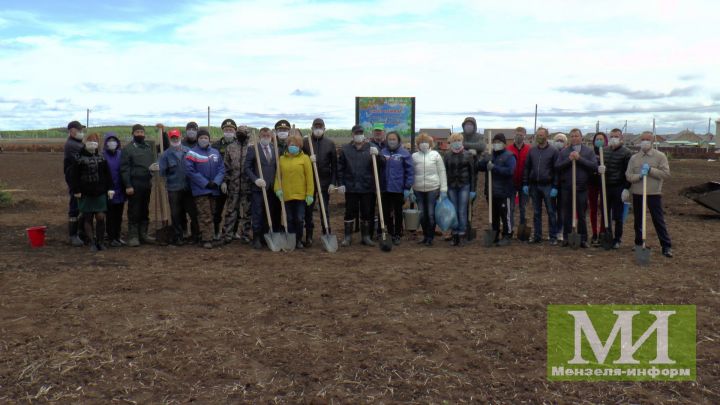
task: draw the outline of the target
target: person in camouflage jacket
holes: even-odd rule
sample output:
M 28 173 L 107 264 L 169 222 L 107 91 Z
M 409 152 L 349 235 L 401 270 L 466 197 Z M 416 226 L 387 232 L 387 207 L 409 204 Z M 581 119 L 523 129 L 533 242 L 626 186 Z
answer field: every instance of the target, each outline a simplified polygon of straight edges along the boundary
M 224 154 L 225 182 L 222 187 L 227 194 L 227 201 L 225 207 L 224 237 L 226 243 L 230 243 L 234 238 L 239 239 L 244 243 L 249 243 L 251 231 L 251 217 L 250 213 L 251 197 L 251 183 L 244 174 L 243 169 L 249 148 L 248 130 L 246 126 L 242 125 L 236 131 L 236 141 L 229 144 Z

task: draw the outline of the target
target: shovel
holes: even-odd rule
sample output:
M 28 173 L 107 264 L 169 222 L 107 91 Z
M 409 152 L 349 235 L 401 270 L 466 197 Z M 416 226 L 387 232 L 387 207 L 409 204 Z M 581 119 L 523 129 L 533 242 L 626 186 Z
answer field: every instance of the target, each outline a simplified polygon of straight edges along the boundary
M 495 232 L 492 228 L 492 221 L 493 217 L 492 210 L 492 174 L 491 170 L 487 170 L 488 176 L 487 184 L 488 192 L 488 225 L 490 228 L 484 231 L 483 239 L 483 243 L 485 247 L 492 247 L 495 239 Z M 488 140 L 487 147 L 490 154 L 490 162 L 492 159 L 492 154 L 491 149 L 492 145 L 490 140 L 492 139 L 492 131 L 489 131 L 488 136 Z
M 325 250 L 330 253 L 333 253 L 337 251 L 338 247 L 337 237 L 331 234 L 330 231 L 324 200 L 322 196 L 322 190 L 317 167 L 317 162 L 313 160 L 312 165 L 314 173 L 316 186 L 318 191 L 318 198 L 320 201 L 321 215 L 325 231 L 321 237 L 321 241 Z M 315 156 L 311 135 L 308 138 L 308 143 L 311 155 Z
M 296 235 L 293 233 L 292 235 L 288 230 L 286 208 L 284 198 L 280 198 L 281 210 L 281 222 L 285 230 L 285 234 L 282 242 L 285 242 L 280 245 L 282 250 L 286 252 L 290 252 L 294 250 L 296 245 Z M 276 157 L 276 173 L 278 184 L 281 191 L 282 189 L 282 178 L 280 164 L 280 159 L 278 146 L 276 137 L 274 144 L 275 153 Z
M 474 241 L 476 238 L 476 229 L 472 226 L 473 208 L 473 201 L 469 199 L 468 204 L 468 217 L 467 234 L 466 236 L 468 241 Z
M 601 246 L 606 250 L 612 249 L 613 243 L 613 236 L 611 231 L 609 228 L 609 222 L 607 206 L 607 201 L 606 180 L 605 175 L 603 172 L 601 175 L 601 180 L 603 208 L 603 217 L 605 230 L 600 236 Z M 600 164 L 604 167 L 604 155 L 603 148 L 599 148 L 600 158 Z
M 375 180 L 376 196 L 378 207 L 379 219 L 381 227 L 381 237 L 379 245 L 381 250 L 385 252 L 390 252 L 392 249 L 392 242 L 388 237 L 386 227 L 384 221 L 384 217 L 382 203 L 381 199 L 379 178 L 376 159 L 376 155 L 371 155 L 372 159 L 373 169 Z
M 581 238 L 577 231 L 577 205 L 576 182 L 576 161 L 572 159 L 572 232 L 568 235 L 569 240 L 569 244 L 572 249 L 579 249 L 581 242 Z
M 636 246 L 635 249 L 635 256 L 636 260 L 639 265 L 644 266 L 648 265 L 650 261 L 650 250 L 646 246 L 646 232 L 647 228 L 646 224 L 647 198 L 647 176 L 643 176 L 643 185 L 642 208 L 642 247 Z
M 286 241 L 284 237 L 281 233 L 273 232 L 272 218 L 269 207 L 266 187 L 261 188 L 267 221 L 269 229 L 268 233 L 264 234 L 264 239 L 269 249 L 274 252 L 278 252 L 281 250 L 281 246 L 285 245 Z M 262 179 L 264 180 L 262 169 L 261 158 L 258 144 L 260 139 L 255 137 L 254 131 L 253 130 L 254 145 L 258 175 Z
M 155 234 L 156 243 L 165 246 L 171 243 L 175 236 L 175 232 L 170 222 L 169 218 L 170 210 L 166 187 L 158 172 L 153 175 L 152 182 L 154 197 L 155 214 L 154 216 L 156 229 Z M 159 153 L 156 157 L 156 161 L 159 162 L 159 157 L 164 151 L 164 145 L 162 135 L 163 131 L 163 127 L 158 127 L 159 133 Z

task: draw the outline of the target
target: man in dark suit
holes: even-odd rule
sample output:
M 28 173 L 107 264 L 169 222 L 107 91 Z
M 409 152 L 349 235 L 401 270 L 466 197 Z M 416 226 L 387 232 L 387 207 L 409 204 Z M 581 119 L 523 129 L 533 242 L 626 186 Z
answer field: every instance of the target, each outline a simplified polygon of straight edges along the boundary
M 253 235 L 253 248 L 262 249 L 263 234 L 269 232 L 262 193 L 262 188 L 266 189 L 271 218 L 273 223 L 273 231 L 280 231 L 280 202 L 273 191 L 274 181 L 276 174 L 276 158 L 274 149 L 272 145 L 273 133 L 269 128 L 261 128 L 259 138 L 253 142 L 259 142 L 258 147 L 259 156 L 256 156 L 255 147 L 248 147 L 247 156 L 244 162 L 244 174 L 252 184 L 251 212 Z M 259 176 L 256 159 L 259 158 L 262 169 L 262 178 Z

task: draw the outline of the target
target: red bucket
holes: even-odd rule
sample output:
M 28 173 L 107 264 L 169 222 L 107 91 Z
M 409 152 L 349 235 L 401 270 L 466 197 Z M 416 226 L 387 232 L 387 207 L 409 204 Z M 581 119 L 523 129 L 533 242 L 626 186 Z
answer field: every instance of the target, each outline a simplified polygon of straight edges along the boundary
M 45 237 L 47 226 L 37 226 L 26 229 L 31 247 L 36 248 L 43 247 L 45 244 Z

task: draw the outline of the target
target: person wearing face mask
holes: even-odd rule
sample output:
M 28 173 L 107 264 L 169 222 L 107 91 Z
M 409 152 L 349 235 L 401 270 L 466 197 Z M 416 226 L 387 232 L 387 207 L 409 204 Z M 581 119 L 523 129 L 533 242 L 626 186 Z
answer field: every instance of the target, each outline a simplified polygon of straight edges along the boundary
M 432 149 L 434 142 L 432 137 L 425 133 L 420 133 L 416 140 L 419 151 L 412 154 L 414 173 L 414 181 L 413 188 L 421 215 L 421 225 L 423 232 L 423 240 L 417 243 L 432 247 L 435 234 L 435 203 L 438 198 L 443 199 L 448 198 L 447 194 L 448 190 L 446 171 L 442 156 L 436 151 Z
M 385 147 L 386 143 L 385 124 L 381 122 L 372 124 L 372 138 L 369 139 L 370 145 L 376 147 L 380 152 Z M 375 206 L 373 204 L 373 213 L 375 233 L 375 241 L 381 235 L 382 231 L 379 220 L 378 213 Z
M 156 240 L 148 235 L 149 217 L 149 207 L 151 192 L 153 171 L 159 170 L 159 166 L 155 161 L 155 154 L 151 147 L 145 140 L 145 130 L 142 125 L 137 124 L 132 127 L 133 140 L 123 151 L 121 158 L 121 174 L 128 202 L 128 246 L 137 247 L 140 243 L 153 244 Z
M 330 214 L 329 205 L 329 194 L 331 189 L 334 190 L 337 183 L 337 150 L 335 144 L 332 140 L 325 136 L 325 123 L 321 118 L 317 118 L 312 122 L 311 129 L 311 136 L 305 139 L 303 145 L 303 152 L 316 162 L 320 184 L 320 190 L 315 190 L 314 202 L 306 208 L 304 221 L 305 223 L 305 246 L 308 247 L 312 246 L 314 227 L 313 215 L 317 201 L 318 196 L 322 196 L 328 218 Z M 309 142 L 312 142 L 314 156 L 310 153 Z M 320 223 L 322 227 L 323 233 L 326 233 L 322 219 Z
M 198 131 L 198 144 L 186 153 L 184 163 L 191 190 L 197 209 L 202 247 L 209 249 L 214 247 L 214 233 L 213 221 L 217 205 L 215 201 L 221 194 L 220 186 L 224 180 L 224 163 L 219 151 L 210 146 L 210 135 L 208 130 L 204 128 Z
M 662 188 L 664 181 L 670 178 L 670 169 L 666 154 L 652 147 L 653 133 L 649 131 L 641 133 L 640 142 L 640 151 L 631 157 L 626 172 L 626 180 L 631 183 L 632 202 L 634 219 L 635 239 L 635 249 L 642 248 L 642 211 L 643 177 L 647 182 L 647 206 L 656 232 L 661 245 L 663 255 L 668 258 L 673 258 L 671 239 L 664 220 L 662 205 Z
M 623 134 L 620 129 L 616 128 L 610 132 L 609 142 L 609 146 L 604 149 L 605 171 L 609 220 L 608 224 L 613 235 L 613 249 L 619 249 L 622 241 L 624 221 L 623 220 L 624 202 L 629 202 L 630 196 L 629 190 L 631 185 L 627 180 L 625 175 L 632 153 L 628 148 L 623 145 Z
M 600 149 L 606 147 L 608 143 L 606 134 L 603 132 L 598 132 L 594 135 L 592 143 L 598 166 L 598 172 L 589 178 L 588 185 L 588 204 L 590 217 L 590 221 L 592 232 L 591 245 L 595 246 L 599 246 L 598 231 L 598 218 L 600 221 L 600 227 L 599 232 L 605 232 L 602 202 L 602 191 L 600 174 L 605 171 L 605 167 L 599 166 L 600 161 L 599 159 Z
M 476 158 L 484 152 L 486 146 L 482 135 L 477 132 L 477 123 L 474 117 L 466 117 L 462 123 L 463 145 L 464 149 L 471 153 Z
M 182 142 L 183 146 L 191 150 L 197 143 L 197 135 L 199 127 L 197 123 L 191 121 L 186 124 L 186 128 L 185 137 Z
M 63 173 L 64 171 L 66 184 L 68 188 L 69 199 L 68 210 L 68 230 L 69 242 L 72 246 L 79 247 L 84 245 L 81 235 L 84 231 L 80 231 L 80 213 L 77 204 L 77 199 L 71 191 L 70 186 L 69 168 L 75 163 L 75 158 L 83 147 L 83 130 L 85 127 L 77 121 L 72 121 L 67 126 L 68 136 L 64 146 Z
M 228 146 L 236 142 L 236 136 L 237 126 L 234 120 L 227 118 L 221 124 L 221 128 L 223 135 L 220 139 L 214 142 L 211 146 L 220 153 L 221 159 L 224 159 Z M 223 236 L 222 234 L 221 236 L 223 215 L 227 199 L 227 185 L 221 185 L 221 194 L 215 199 L 216 207 L 214 211 L 213 223 L 214 229 L 214 240 L 219 241 Z M 232 233 L 230 237 L 232 240 Z
M 576 163 L 576 193 L 577 231 L 581 237 L 580 247 L 587 248 L 588 244 L 586 213 L 588 198 L 588 184 L 592 176 L 597 173 L 598 165 L 597 159 L 592 149 L 582 144 L 582 133 L 579 129 L 575 128 L 570 131 L 570 146 L 562 150 L 555 164 L 555 168 L 561 178 L 563 217 L 564 221 L 563 232 L 563 248 L 569 245 L 567 235 L 572 229 L 573 212 L 572 201 L 572 161 Z
M 274 191 L 277 198 L 285 201 L 287 218 L 288 232 L 296 234 L 296 249 L 303 249 L 304 245 L 302 241 L 303 225 L 306 207 L 313 203 L 315 191 L 312 165 L 309 156 L 302 152 L 303 139 L 298 130 L 293 130 L 287 139 L 287 147 L 285 152 L 280 158 L 280 173 L 276 173 L 276 178 L 274 184 Z M 280 185 L 279 178 L 282 178 L 282 189 Z
M 548 139 L 549 134 L 546 128 L 541 127 L 536 130 L 536 146 L 532 147 L 527 156 L 523 173 L 523 194 L 529 195 L 533 204 L 533 234 L 528 243 L 542 243 L 542 205 L 544 201 L 548 219 L 549 238 L 551 246 L 557 245 L 557 237 L 555 205 L 552 203 L 552 199 L 558 196 L 558 179 L 554 165 L 559 153 L 557 149 L 549 144 Z
M 197 240 L 199 233 L 199 228 L 196 210 L 185 169 L 185 157 L 189 149 L 182 145 L 180 131 L 174 128 L 168 132 L 170 147 L 159 157 L 159 173 L 165 180 L 171 214 L 172 227 L 174 231 L 173 244 L 180 246 L 184 244 L 184 234 L 185 230 L 183 226 L 187 227 L 187 214 L 191 219 L 192 240 Z
M 349 144 L 343 145 L 338 161 L 338 193 L 345 195 L 344 238 L 341 244 L 344 248 L 350 246 L 352 242 L 352 235 L 355 221 L 359 214 L 361 222 L 361 244 L 369 246 L 375 245 L 371 238 L 373 228 L 373 216 L 375 201 L 375 187 L 374 172 L 371 155 L 379 156 L 379 150 L 366 141 L 363 127 L 359 125 L 354 125 L 351 130 L 353 138 Z M 376 159 L 378 166 L 378 175 L 384 170 L 384 159 Z
M 250 184 L 243 172 L 246 159 L 248 155 L 249 145 L 248 127 L 244 125 L 239 125 L 236 132 L 236 141 L 228 145 L 224 156 L 225 182 L 221 185 L 221 189 L 227 196 L 225 212 L 225 220 L 223 230 L 225 243 L 231 243 L 234 238 L 246 244 L 250 242 L 251 221 L 250 212 L 251 199 Z
M 75 160 L 69 169 L 69 174 L 71 190 L 78 201 L 78 207 L 83 216 L 83 225 L 90 244 L 90 250 L 94 252 L 106 249 L 103 243 L 105 234 L 105 215 L 107 211 L 107 202 L 114 197 L 113 182 L 107 162 L 103 155 L 99 153 L 99 135 L 94 133 L 89 135 L 83 140 L 84 146 L 76 156 Z M 95 222 L 95 227 L 93 227 L 93 218 Z
M 125 202 L 125 197 L 120 174 L 121 152 L 121 144 L 117 135 L 113 132 L 108 132 L 104 134 L 104 139 L 103 155 L 107 163 L 113 183 L 114 196 L 108 200 L 108 208 L 106 216 L 106 230 L 111 247 L 120 247 L 126 244 L 120 237 L 122 219 Z
M 510 225 L 509 211 L 510 201 L 514 194 L 514 186 L 513 182 L 516 165 L 514 154 L 506 149 L 506 139 L 503 133 L 499 133 L 493 136 L 492 143 L 493 150 L 491 154 L 485 154 L 478 164 L 480 171 L 486 172 L 485 193 L 486 197 L 489 195 L 487 187 L 488 183 L 488 173 L 492 172 L 492 201 L 487 202 L 492 204 L 492 228 L 495 233 L 494 243 L 498 246 L 505 246 L 509 245 L 512 237 L 512 229 Z M 502 225 L 502 238 L 500 238 Z
M 291 124 L 286 120 L 282 119 L 282 120 L 277 121 L 274 127 L 275 131 L 277 144 L 278 148 L 278 152 L 281 157 L 284 153 L 287 145 L 287 140 L 289 136 L 291 128 Z
M 514 189 L 513 195 L 510 200 L 509 215 L 509 225 L 511 230 L 514 229 L 515 221 L 514 217 L 517 197 L 517 204 L 519 207 L 519 225 L 526 225 L 526 207 L 529 196 L 522 191 L 522 180 L 526 159 L 531 147 L 524 141 L 528 131 L 523 127 L 517 127 L 515 131 L 514 142 L 506 148 L 515 156 L 516 162 L 516 169 L 514 173 L 513 183 Z M 518 235 L 518 237 L 524 237 L 524 235 Z
M 563 241 L 563 232 L 564 222 L 562 216 L 563 212 L 562 205 L 562 179 L 556 172 L 558 184 L 558 196 L 552 199 L 552 203 L 554 206 L 556 214 L 556 230 L 557 232 L 556 237 L 558 241 Z M 563 133 L 558 133 L 554 136 L 552 144 L 558 151 L 558 158 L 560 153 L 567 145 L 567 136 Z
M 444 160 L 446 169 L 448 186 L 448 194 L 451 201 L 455 207 L 458 220 L 456 225 L 452 230 L 452 246 L 463 246 L 468 225 L 468 213 L 469 203 L 475 200 L 476 196 L 476 168 L 474 156 L 463 147 L 463 135 L 455 133 L 449 137 L 450 151 L 445 154 Z
M 280 202 L 274 192 L 274 181 L 276 174 L 276 158 L 274 148 L 272 144 L 273 132 L 265 127 L 260 129 L 259 134 L 258 157 L 253 146 L 249 148 L 244 163 L 243 175 L 251 184 L 252 201 L 251 208 L 253 238 L 252 243 L 254 249 L 261 249 L 264 243 L 263 235 L 270 231 L 261 189 L 266 188 L 269 209 L 273 227 L 272 232 L 279 232 L 281 223 L 280 219 L 281 215 Z M 257 159 L 259 159 L 262 170 L 263 178 L 260 178 L 257 166 Z
M 401 137 L 397 132 L 393 131 L 387 134 L 386 145 L 380 152 L 385 167 L 380 176 L 381 195 L 383 207 L 384 221 L 394 244 L 399 246 L 403 228 L 403 203 L 410 198 L 414 179 L 414 169 L 411 155 L 402 145 Z

